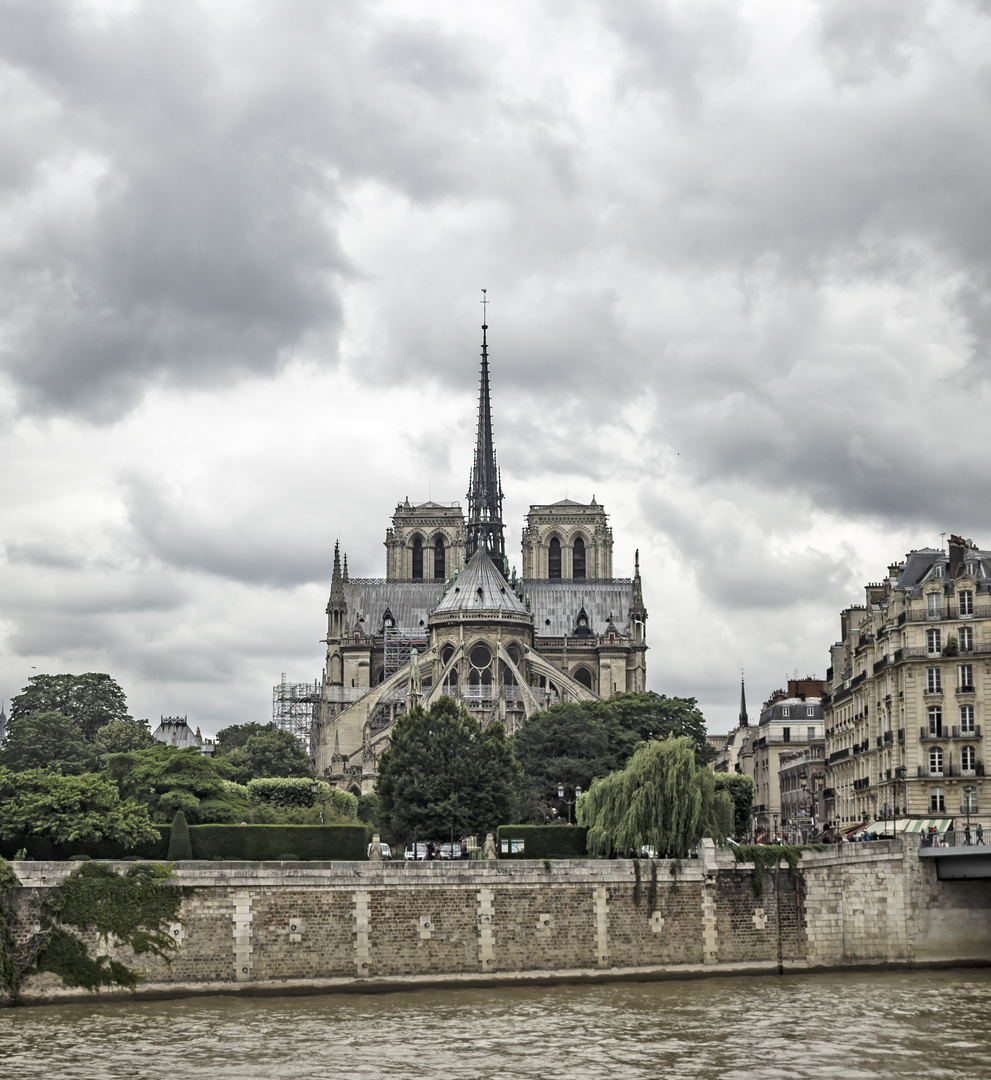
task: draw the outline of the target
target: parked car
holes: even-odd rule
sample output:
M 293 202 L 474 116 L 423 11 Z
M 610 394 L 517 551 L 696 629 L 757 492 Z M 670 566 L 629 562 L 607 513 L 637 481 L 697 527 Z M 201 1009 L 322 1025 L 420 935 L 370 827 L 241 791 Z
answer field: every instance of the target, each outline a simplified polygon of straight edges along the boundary
M 380 842 L 383 860 L 391 860 L 393 856 L 392 855 L 390 845 L 384 842 Z M 367 854 L 370 854 L 371 847 L 371 843 L 369 843 L 367 849 Z
M 425 861 L 427 858 L 427 844 L 419 842 L 415 844 L 410 843 L 405 846 L 404 857 L 407 861 Z
M 466 851 L 463 851 L 461 843 L 454 843 L 446 842 L 439 845 L 439 850 L 438 857 L 442 860 L 459 860 L 467 855 Z

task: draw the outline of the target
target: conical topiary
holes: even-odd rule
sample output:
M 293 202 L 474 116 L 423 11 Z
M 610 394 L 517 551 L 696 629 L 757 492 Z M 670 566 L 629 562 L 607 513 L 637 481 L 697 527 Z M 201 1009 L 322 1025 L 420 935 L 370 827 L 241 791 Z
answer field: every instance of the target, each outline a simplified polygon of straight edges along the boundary
M 167 857 L 168 861 L 192 860 L 193 856 L 189 831 L 187 823 L 182 811 L 178 811 L 172 823 L 170 840 Z

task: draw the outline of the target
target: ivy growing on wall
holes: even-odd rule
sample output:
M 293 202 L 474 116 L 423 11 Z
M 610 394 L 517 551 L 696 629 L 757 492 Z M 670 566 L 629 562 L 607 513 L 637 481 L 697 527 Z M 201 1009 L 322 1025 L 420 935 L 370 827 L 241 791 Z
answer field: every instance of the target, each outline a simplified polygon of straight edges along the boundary
M 14 948 L 15 942 L 13 930 L 17 918 L 8 905 L 7 898 L 10 891 L 21 884 L 17 877 L 4 859 L 0 856 L 0 1003 L 6 1002 L 11 1003 L 17 1001 L 20 982 L 20 969 L 14 957 Z
M 172 868 L 158 864 L 137 864 L 120 873 L 106 863 L 86 862 L 76 868 L 60 885 L 48 891 L 38 910 L 39 931 L 15 951 L 13 944 L 13 918 L 5 903 L 6 894 L 20 882 L 0 859 L 0 913 L 3 917 L 0 937 L 0 1000 L 16 1004 L 22 975 L 32 972 L 51 972 L 60 976 L 66 986 L 95 990 L 116 985 L 134 989 L 143 976 L 141 972 L 110 956 L 113 946 L 126 945 L 137 955 L 153 955 L 169 961 L 177 946 L 170 932 L 170 924 L 178 921 L 183 891 L 169 883 Z M 98 940 L 92 956 L 83 935 L 95 930 Z
M 763 894 L 764 873 L 766 869 L 775 868 L 783 859 L 788 865 L 789 877 L 793 877 L 805 851 L 816 850 L 823 850 L 824 845 L 742 845 L 733 848 L 737 863 L 751 862 L 755 864 L 752 880 L 755 895 L 759 897 Z

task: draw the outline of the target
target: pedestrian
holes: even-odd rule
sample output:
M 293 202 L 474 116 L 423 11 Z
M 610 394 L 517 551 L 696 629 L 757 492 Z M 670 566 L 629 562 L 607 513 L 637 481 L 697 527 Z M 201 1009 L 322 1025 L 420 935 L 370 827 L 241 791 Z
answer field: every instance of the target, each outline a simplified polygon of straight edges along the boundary
M 970 846 L 972 842 L 971 832 L 969 823 L 965 826 L 964 835 L 964 842 L 966 846 Z

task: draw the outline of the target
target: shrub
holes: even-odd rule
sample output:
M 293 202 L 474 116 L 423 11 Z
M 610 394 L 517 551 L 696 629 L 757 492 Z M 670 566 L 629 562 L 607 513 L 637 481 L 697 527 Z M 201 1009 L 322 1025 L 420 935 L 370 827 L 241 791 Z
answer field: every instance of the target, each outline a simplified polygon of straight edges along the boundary
M 192 860 L 193 856 L 189 830 L 183 811 L 177 811 L 172 823 L 167 858 L 169 862 Z
M 288 861 L 301 861 L 299 856 L 292 853 L 286 853 L 279 855 L 275 861 L 283 862 Z

